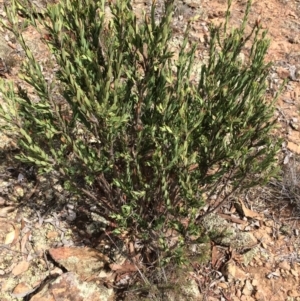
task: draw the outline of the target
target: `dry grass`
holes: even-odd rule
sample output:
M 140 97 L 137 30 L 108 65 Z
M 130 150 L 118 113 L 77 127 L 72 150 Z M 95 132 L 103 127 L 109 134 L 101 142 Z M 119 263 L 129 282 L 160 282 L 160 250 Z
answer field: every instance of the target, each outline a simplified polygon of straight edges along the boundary
M 293 209 L 300 212 L 300 158 L 295 156 L 290 158 L 288 163 L 283 166 L 282 176 L 281 179 L 274 180 L 271 184 L 276 190 L 276 198 L 289 202 L 289 205 L 292 205 Z

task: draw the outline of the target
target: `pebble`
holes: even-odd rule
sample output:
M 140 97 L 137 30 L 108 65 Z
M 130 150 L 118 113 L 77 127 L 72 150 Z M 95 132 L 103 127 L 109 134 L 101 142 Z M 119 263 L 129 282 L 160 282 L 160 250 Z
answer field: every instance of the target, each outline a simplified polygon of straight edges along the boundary
M 223 282 L 222 282 L 218 284 L 218 287 L 225 289 L 228 288 L 228 284 Z
M 290 270 L 290 268 L 291 268 L 289 263 L 287 261 L 283 261 L 279 263 L 279 268 L 285 270 Z
M 253 287 L 249 280 L 246 280 L 245 284 L 242 290 L 243 295 L 247 296 L 251 296 L 254 288 Z
M 294 290 L 290 290 L 287 292 L 288 296 L 293 297 L 298 297 L 299 295 L 299 294 L 296 289 L 292 289 Z
M 21 186 L 17 185 L 14 187 L 14 192 L 16 196 L 21 197 L 25 196 L 24 195 L 24 190 Z
M 292 269 L 291 268 L 290 272 L 293 276 L 298 277 L 298 272 L 296 270 Z

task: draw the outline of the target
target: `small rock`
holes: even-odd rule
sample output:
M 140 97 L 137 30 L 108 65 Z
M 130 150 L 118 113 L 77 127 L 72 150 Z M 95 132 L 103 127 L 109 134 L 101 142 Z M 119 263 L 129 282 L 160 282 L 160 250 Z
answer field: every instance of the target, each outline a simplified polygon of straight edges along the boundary
M 185 285 L 181 288 L 182 293 L 186 296 L 188 296 L 188 299 L 195 300 L 202 300 L 203 296 L 202 297 L 199 291 L 198 284 L 194 279 L 189 279 L 189 283 Z
M 292 117 L 291 120 L 291 122 L 296 123 L 298 123 L 298 118 L 294 117 Z
M 242 290 L 242 294 L 246 296 L 251 296 L 253 291 L 253 287 L 249 280 L 246 280 L 245 284 Z
M 218 287 L 225 289 L 228 288 L 228 284 L 223 282 L 219 282 L 221 283 L 218 283 Z
M 277 271 L 269 273 L 266 277 L 269 279 L 276 278 L 276 277 L 280 277 L 280 273 Z
M 257 301 L 263 300 L 267 300 L 265 298 L 265 294 L 264 296 L 263 292 L 259 291 L 256 291 L 254 295 L 255 300 L 259 300 Z
M 248 276 L 246 272 L 245 272 L 240 268 L 236 266 L 235 269 L 235 278 L 241 280 L 245 280 Z
M 73 210 L 75 208 L 74 204 L 67 204 L 66 207 L 71 210 Z
M 256 301 L 250 296 L 248 296 L 244 295 L 241 297 L 241 301 Z
M 296 153 L 296 154 L 300 154 L 300 146 L 297 144 L 293 142 L 289 141 L 288 140 L 288 144 L 287 146 L 289 150 Z
M 296 297 L 300 296 L 300 295 L 296 289 L 292 289 L 294 290 L 290 290 L 287 292 L 288 296 L 292 297 Z
M 292 235 L 292 229 L 287 225 L 282 225 L 279 230 L 280 230 L 280 231 L 282 234 L 287 236 L 288 235 Z
M 61 300 L 84 301 L 108 301 L 113 300 L 113 296 L 114 294 L 113 289 L 108 289 L 102 285 L 98 285 L 90 282 L 81 281 L 76 273 L 69 272 L 60 276 L 53 281 L 44 286 L 43 289 L 33 296 L 29 301 L 54 301 L 53 296 L 55 296 L 55 300 Z
M 266 220 L 265 222 L 264 220 L 264 225 L 268 227 L 273 227 L 274 226 L 274 222 L 271 220 Z
M 297 130 L 298 130 L 299 127 L 297 123 L 295 123 L 292 121 L 291 120 L 289 124 L 292 129 Z
M 51 270 L 50 274 L 53 275 L 62 275 L 63 273 L 62 269 L 61 269 L 57 267 L 56 267 L 52 270 Z
M 232 281 L 235 277 L 236 271 L 236 267 L 234 263 L 231 261 L 230 261 L 226 263 L 222 269 L 222 273 L 224 277 L 225 276 L 228 282 Z
M 210 301 L 219 301 L 219 299 L 211 296 L 209 296 L 207 300 Z
M 0 206 L 5 205 L 6 202 L 4 198 L 0 197 Z
M 19 263 L 13 268 L 12 273 L 15 276 L 17 276 L 27 271 L 30 265 L 30 263 L 26 261 L 25 262 L 24 260 Z
M 242 293 L 240 289 L 239 288 L 236 292 L 236 295 L 239 299 L 242 295 Z
M 279 67 L 278 69 L 277 67 L 277 71 L 276 69 L 278 75 L 281 79 L 285 79 L 289 77 L 290 75 L 290 71 L 285 68 L 281 67 Z
M 279 263 L 279 268 L 285 270 L 290 270 L 290 265 L 287 261 L 283 261 Z
M 290 272 L 293 276 L 297 278 L 298 276 L 298 272 L 296 270 L 292 269 L 291 268 Z
M 49 231 L 47 234 L 47 238 L 49 239 L 53 239 L 57 238 L 59 234 L 58 233 L 57 231 Z
M 14 188 L 14 194 L 18 197 L 23 197 L 24 195 L 24 190 L 20 185 L 16 185 Z
M 104 266 L 109 260 L 105 255 L 95 249 L 90 248 L 68 247 L 60 247 L 62 248 L 50 249 L 49 252 L 50 256 L 57 262 L 69 271 L 75 272 L 83 279 L 85 279 L 99 273 Z
M 16 298 L 22 298 L 34 291 L 34 289 L 27 284 L 28 283 L 22 282 L 15 287 L 12 293 L 12 296 Z
M 263 263 L 263 266 L 267 269 L 271 270 L 272 268 L 272 264 L 270 262 L 267 262 Z
M 75 220 L 77 216 L 75 211 L 72 210 L 68 210 L 68 214 L 66 218 L 67 220 L 71 222 Z

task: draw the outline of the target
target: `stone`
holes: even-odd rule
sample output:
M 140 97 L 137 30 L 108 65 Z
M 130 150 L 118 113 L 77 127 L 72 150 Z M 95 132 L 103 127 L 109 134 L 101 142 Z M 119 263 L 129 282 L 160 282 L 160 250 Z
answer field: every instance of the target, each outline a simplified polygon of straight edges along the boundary
M 222 288 L 223 289 L 227 289 L 228 288 L 228 284 L 223 282 L 219 282 L 221 283 L 218 283 L 218 287 Z
M 47 284 L 36 294 L 29 301 L 46 301 L 61 300 L 84 301 L 114 301 L 114 294 L 113 289 L 109 289 L 101 285 L 89 282 L 81 281 L 77 274 L 72 272 L 68 272 L 60 276 L 53 281 Z
M 266 300 L 265 295 L 264 296 L 263 292 L 259 291 L 256 291 L 254 295 L 255 300 L 260 301 Z
M 290 272 L 293 276 L 297 278 L 298 276 L 298 272 L 296 270 L 292 269 L 291 268 Z
M 276 71 L 277 71 L 278 76 L 282 79 L 287 79 L 290 75 L 290 73 L 288 69 L 282 67 L 278 67 Z
M 236 266 L 233 261 L 228 261 L 223 267 L 221 271 L 223 275 L 226 279 L 229 283 L 230 282 L 235 278 L 236 274 Z
M 242 294 L 246 296 L 251 296 L 253 291 L 253 287 L 249 280 L 246 280 L 245 284 L 242 290 Z
M 297 144 L 293 142 L 289 141 L 288 142 L 287 148 L 291 151 L 297 154 L 300 154 L 300 146 Z
M 292 289 L 294 290 L 289 290 L 287 293 L 288 296 L 291 297 L 295 297 L 293 298 L 298 297 L 300 296 L 300 295 L 296 289 Z
M 68 247 L 62 247 L 60 248 L 50 249 L 49 252 L 50 255 L 53 259 L 55 261 L 65 268 L 68 271 L 77 273 L 81 279 L 85 279 L 96 275 L 100 273 L 104 266 L 109 261 L 107 257 L 100 252 L 95 249 L 90 248 Z
M 287 261 L 283 261 L 281 262 L 280 262 L 278 266 L 279 266 L 280 269 L 286 270 L 290 270 L 290 265 Z
M 16 298 L 22 298 L 34 291 L 34 289 L 28 284 L 24 282 L 21 282 L 15 287 L 12 293 L 12 296 Z
M 241 301 L 256 301 L 250 296 L 248 296 L 244 295 L 241 297 Z

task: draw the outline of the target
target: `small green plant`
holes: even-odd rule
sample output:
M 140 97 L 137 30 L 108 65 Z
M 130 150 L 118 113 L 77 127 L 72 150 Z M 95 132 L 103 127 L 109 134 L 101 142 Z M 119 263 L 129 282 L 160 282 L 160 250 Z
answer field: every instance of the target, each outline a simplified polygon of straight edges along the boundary
M 20 78 L 35 90 L 33 96 L 26 89 L 11 82 L 1 81 L 0 90 L 4 101 L 0 106 L 0 117 L 6 121 L 6 129 L 17 136 L 20 149 L 18 160 L 35 164 L 41 173 L 59 172 L 66 188 L 84 194 L 98 202 L 103 209 L 103 216 L 116 224 L 115 233 L 126 231 L 159 251 L 165 262 L 171 259 L 181 263 L 183 255 L 182 249 L 191 236 L 197 236 L 202 231 L 195 221 L 205 201 L 203 194 L 215 194 L 225 202 L 234 191 L 267 181 L 276 171 L 275 156 L 278 150 L 278 141 L 272 137 L 274 104 L 265 99 L 267 77 L 270 65 L 263 61 L 269 44 L 265 33 L 257 24 L 248 36 L 244 33 L 252 1 L 249 1 L 241 26 L 228 32 L 229 8 L 224 27 L 210 27 L 210 38 L 209 59 L 198 72 L 201 76 L 197 85 L 191 83 L 190 78 L 194 62 L 196 45 L 190 45 L 188 40 L 189 22 L 178 57 L 175 63 L 169 46 L 172 36 L 171 26 L 174 1 L 165 1 L 165 9 L 159 21 L 155 20 L 155 0 L 150 15 L 139 21 L 133 11 L 129 0 L 108 1 L 113 18 L 105 16 L 105 0 L 62 0 L 57 4 L 50 5 L 41 15 L 26 1 L 12 0 L 10 8 L 5 11 L 10 22 L 2 24 L 13 33 L 25 52 L 27 57 L 22 66 Z M 54 69 L 49 79 L 24 41 L 18 20 L 19 10 L 27 17 L 27 24 L 47 32 L 44 42 L 52 55 Z M 249 40 L 251 44 L 249 60 L 244 64 L 238 58 L 245 45 Z M 167 233 L 173 229 L 178 234 L 174 248 L 166 243 Z

